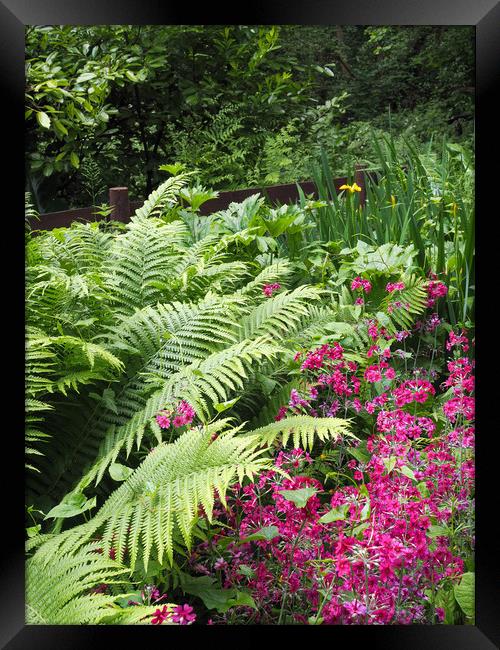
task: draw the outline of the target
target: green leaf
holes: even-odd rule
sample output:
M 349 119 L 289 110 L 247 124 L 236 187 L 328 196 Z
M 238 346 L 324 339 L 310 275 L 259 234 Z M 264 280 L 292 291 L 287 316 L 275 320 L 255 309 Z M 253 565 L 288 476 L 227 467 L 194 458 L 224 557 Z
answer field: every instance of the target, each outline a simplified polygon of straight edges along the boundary
M 265 395 L 269 396 L 279 383 L 273 380 L 261 373 L 256 373 L 256 377 Z
M 258 250 L 262 253 L 266 253 L 268 249 L 267 238 L 263 237 L 257 236 L 255 240 L 257 245 Z
M 369 522 L 360 524 L 353 529 L 352 535 L 357 538 L 360 539 L 362 538 L 362 532 L 370 526 Z
M 249 578 L 252 578 L 255 574 L 254 570 L 249 566 L 244 564 L 243 564 L 239 566 L 237 573 L 238 573 L 245 576 Z
M 363 521 L 369 518 L 371 511 L 371 503 L 369 498 L 362 509 L 362 510 L 360 514 L 360 521 Z
M 133 473 L 133 469 L 118 463 L 112 463 L 109 468 L 109 472 L 112 479 L 116 481 L 124 481 Z
M 465 615 L 470 618 L 474 619 L 475 613 L 475 572 L 469 572 L 462 575 L 462 578 L 460 584 L 454 586 L 454 592 L 455 598 Z
M 126 69 L 125 74 L 129 80 L 133 82 L 137 82 L 138 80 L 137 76 L 131 71 Z
M 445 613 L 445 617 L 443 623 L 449 625 L 455 624 L 455 614 L 457 610 L 457 605 L 453 590 L 446 590 L 442 588 L 436 592 L 435 603 L 435 607 L 440 607 L 444 609 Z
M 397 457 L 396 456 L 392 456 L 387 458 L 383 458 L 383 462 L 385 467 L 388 474 L 392 473 L 391 472 L 394 468 L 397 461 Z
M 49 116 L 45 112 L 41 111 L 36 113 L 36 117 L 39 124 L 44 128 L 49 129 L 51 124 L 51 121 Z
M 340 520 L 345 520 L 347 513 L 349 509 L 349 504 L 344 504 L 338 507 L 331 510 L 325 514 L 321 518 L 320 516 L 319 522 L 324 523 L 329 523 Z
M 359 462 L 365 464 L 370 460 L 370 454 L 361 444 L 357 447 L 347 447 L 348 453 L 354 457 Z
M 279 529 L 274 525 L 272 526 L 264 527 L 258 531 L 240 540 L 240 543 L 245 543 L 250 541 L 267 540 L 269 541 L 280 535 L 279 534 Z
M 416 480 L 416 477 L 412 469 L 407 466 L 402 466 L 399 470 L 400 472 L 412 480 Z
M 446 536 L 450 533 L 448 527 L 444 526 L 436 525 L 431 525 L 427 531 L 427 536 L 431 538 L 434 538 L 440 536 Z
M 80 164 L 80 161 L 78 156 L 73 150 L 70 155 L 70 160 L 73 167 L 78 168 Z
M 129 592 L 122 597 L 116 599 L 116 603 L 123 608 L 131 607 L 136 606 L 132 603 L 142 604 L 143 602 L 141 591 L 137 590 L 138 591 Z
M 39 533 L 41 529 L 41 525 L 39 524 L 25 529 L 29 538 L 31 538 L 35 536 Z
M 88 501 L 83 493 L 73 493 L 66 496 L 61 503 L 51 509 L 44 519 L 53 518 L 69 518 L 80 514 L 96 506 L 96 496 L 89 500 Z
M 159 170 L 164 171 L 166 171 L 172 174 L 172 175 L 176 175 L 183 171 L 185 166 L 181 163 L 175 163 L 173 164 L 169 164 L 161 165 L 159 166 Z
M 360 494 L 365 496 L 365 497 L 369 498 L 369 494 L 367 486 L 364 483 L 359 486 L 359 490 Z
M 296 506 L 300 508 L 304 508 L 311 497 L 318 492 L 315 488 L 301 488 L 296 490 L 285 490 L 278 493 L 289 501 L 293 502 Z
M 53 121 L 54 129 L 61 135 L 68 135 L 68 131 L 64 125 L 59 120 L 55 119 Z
M 193 577 L 183 573 L 181 575 L 181 587 L 184 592 L 198 597 L 202 600 L 205 606 L 209 609 L 216 609 L 221 614 L 231 607 L 230 601 L 236 601 L 239 593 L 232 589 L 221 589 L 215 585 L 215 580 L 209 576 Z
M 421 495 L 425 498 L 429 496 L 429 490 L 425 482 L 425 481 L 418 483 L 416 487 L 420 491 Z
M 96 74 L 92 72 L 84 72 L 76 79 L 76 83 L 79 84 L 83 82 L 88 81 L 96 77 Z
M 223 412 L 231 408 L 240 398 L 241 397 L 237 397 L 237 398 L 220 403 L 215 403 L 214 406 L 215 410 L 219 413 Z
M 241 591 L 237 591 L 236 596 L 228 599 L 225 605 L 220 606 L 217 610 L 221 613 L 225 612 L 232 607 L 239 606 L 246 606 L 257 610 L 257 607 L 253 598 L 248 592 Z

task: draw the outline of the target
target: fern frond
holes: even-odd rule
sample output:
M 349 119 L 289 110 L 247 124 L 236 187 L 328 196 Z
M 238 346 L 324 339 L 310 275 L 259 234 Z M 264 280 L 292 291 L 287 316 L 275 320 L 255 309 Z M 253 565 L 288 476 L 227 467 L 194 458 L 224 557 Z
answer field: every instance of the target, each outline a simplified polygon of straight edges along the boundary
M 289 440 L 292 440 L 294 448 L 312 449 L 316 439 L 324 442 L 328 440 L 336 441 L 344 437 L 357 438 L 350 430 L 350 421 L 337 418 L 316 418 L 309 416 L 292 416 L 269 424 L 245 434 L 257 440 L 259 446 L 270 446 L 276 442 L 279 437 L 281 445 L 286 446 Z
M 415 316 L 423 314 L 427 307 L 427 292 L 428 280 L 414 275 L 407 275 L 403 277 L 405 288 L 395 294 L 390 294 L 382 301 L 381 306 L 388 318 L 388 323 L 383 323 L 386 327 L 389 333 L 393 333 L 397 330 L 406 329 L 411 329 L 415 320 Z
M 136 605 L 124 608 L 116 607 L 115 613 L 108 616 L 102 620 L 102 624 L 128 625 L 143 624 L 151 624 L 154 614 L 159 608 L 162 609 L 166 606 L 168 613 L 175 607 L 175 604 L 162 602 L 156 605 Z M 161 624 L 166 625 L 174 625 L 167 619 Z M 122 598 L 128 595 L 123 593 Z
M 279 347 L 273 344 L 265 337 L 260 337 L 254 340 L 246 340 L 214 353 L 202 361 L 194 363 L 171 375 L 161 388 L 148 398 L 143 408 L 137 410 L 123 426 L 113 426 L 108 430 L 100 448 L 97 461 L 82 478 L 81 484 L 86 484 L 94 480 L 99 483 L 110 464 L 116 460 L 121 450 L 125 447 L 127 457 L 131 452 L 134 444 L 139 448 L 147 427 L 161 409 L 175 407 L 180 400 L 186 400 L 192 405 L 200 419 L 204 421 L 210 414 L 212 404 L 227 401 L 239 390 L 243 390 L 245 382 L 254 366 L 258 367 L 264 360 L 273 358 L 281 351 Z
M 167 285 L 158 282 L 172 276 L 172 270 L 184 256 L 181 247 L 189 232 L 183 222 L 177 220 L 167 224 L 159 219 L 151 218 L 138 218 L 131 220 L 126 232 L 116 237 L 110 253 L 110 258 L 105 270 L 105 277 L 109 291 L 113 294 L 113 303 L 118 313 L 131 314 L 137 309 L 156 302 L 163 296 L 162 291 Z
M 267 299 L 252 310 L 247 316 L 242 319 L 240 334 L 241 338 L 249 338 L 256 335 L 268 334 L 273 336 L 286 334 L 291 336 L 303 317 L 308 314 L 311 303 L 319 299 L 321 295 L 321 290 L 307 285 L 302 285 L 291 291 L 283 291 Z
M 161 563 L 164 556 L 172 563 L 174 528 L 179 531 L 184 545 L 190 548 L 193 527 L 199 517 L 199 505 L 211 522 L 215 490 L 223 503 L 225 493 L 233 480 L 242 481 L 245 476 L 253 479 L 254 474 L 269 466 L 270 460 L 263 457 L 263 451 L 256 450 L 256 439 L 252 436 L 237 436 L 238 428 L 221 431 L 228 420 L 207 426 L 204 430 L 192 429 L 185 433 L 172 444 L 161 444 L 151 451 L 139 467 L 108 499 L 90 522 L 80 525 L 49 540 L 39 551 L 48 562 L 53 555 L 81 545 L 98 532 L 103 535 L 101 543 L 105 556 L 113 546 L 117 558 L 123 559 L 127 550 L 132 571 L 139 556 L 146 567 L 152 554 Z M 216 439 L 212 440 L 214 432 L 221 432 Z
M 149 219 L 155 216 L 159 216 L 170 207 L 174 204 L 181 191 L 185 186 L 190 173 L 184 173 L 171 177 L 164 182 L 155 190 L 151 193 L 144 203 L 142 207 L 137 209 L 133 218 L 132 216 L 132 221 L 139 219 Z
M 110 608 L 116 597 L 97 593 L 91 593 L 92 589 L 103 583 L 115 582 L 126 575 L 127 570 L 117 562 L 99 553 L 100 543 L 91 543 L 79 548 L 75 553 L 54 556 L 48 566 L 44 561 L 41 554 L 37 553 L 27 561 L 26 576 L 26 623 L 31 624 L 56 625 L 99 624 L 103 617 L 110 614 Z
M 254 296 L 261 297 L 262 293 L 262 289 L 265 284 L 280 282 L 284 283 L 288 279 L 290 278 L 293 272 L 293 268 L 290 262 L 285 259 L 279 259 L 272 264 L 266 267 L 252 280 L 245 285 L 238 293 Z

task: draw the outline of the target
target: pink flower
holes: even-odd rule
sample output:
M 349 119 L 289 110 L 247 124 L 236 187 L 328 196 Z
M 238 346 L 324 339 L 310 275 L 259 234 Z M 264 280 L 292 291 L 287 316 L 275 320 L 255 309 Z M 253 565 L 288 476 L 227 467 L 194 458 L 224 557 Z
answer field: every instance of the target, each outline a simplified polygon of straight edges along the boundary
M 395 379 L 396 374 L 393 368 L 388 368 L 385 372 L 385 378 L 391 380 Z
M 199 541 L 193 562 L 221 581 L 222 588 L 241 587 L 250 592 L 257 606 L 256 612 L 244 607 L 238 609 L 238 623 L 276 624 L 284 592 L 297 593 L 302 608 L 293 621 L 305 624 L 319 614 L 325 624 L 399 624 L 444 622 L 444 610 L 428 608 L 426 590 L 444 588 L 464 574 L 464 557 L 474 543 L 473 534 L 464 534 L 465 552 L 445 534 L 435 537 L 428 534 L 431 524 L 447 525 L 453 514 L 449 503 L 457 503 L 453 513 L 458 523 L 470 516 L 474 490 L 474 438 L 473 361 L 462 356 L 462 332 L 449 338 L 450 349 L 458 348 L 447 364 L 448 376 L 439 388 L 449 397 L 442 407 L 448 423 L 437 423 L 414 407 L 429 402 L 436 391 L 431 382 L 438 376 L 423 368 L 403 369 L 398 363 L 397 384 L 381 393 L 369 384 L 381 379 L 396 380 L 396 370 L 389 366 L 391 354 L 371 346 L 371 355 L 378 351 L 378 362 L 366 369 L 364 378 L 354 376 L 360 367 L 346 359 L 340 345 L 322 345 L 307 353 L 302 369 L 307 372 L 298 389 L 290 391 L 290 407 L 282 406 L 280 413 L 303 411 L 316 418 L 340 413 L 340 417 L 349 417 L 349 409 L 362 410 L 361 401 L 353 393 L 362 396 L 366 409 L 358 426 L 367 433 L 367 460 L 344 459 L 345 478 L 354 477 L 349 481 L 341 481 L 333 488 L 308 475 L 313 459 L 303 450 L 277 448 L 274 467 L 260 473 L 251 484 L 234 484 L 227 499 L 227 508 L 215 503 L 214 516 L 227 525 L 215 537 L 224 539 L 224 560 L 219 555 L 218 546 Z M 302 508 L 281 493 L 310 486 L 317 490 Z M 278 530 L 272 539 L 243 540 L 264 527 L 274 527 Z M 324 515 L 334 509 L 341 512 L 341 517 L 325 522 Z M 334 461 L 327 450 L 320 457 L 328 463 Z M 223 615 L 217 617 L 216 623 L 230 621 Z M 324 602 L 323 590 L 329 590 L 328 602 Z M 330 492 L 329 503 L 319 495 Z M 470 450 L 467 454 L 456 453 L 463 448 Z M 287 475 L 276 473 L 275 469 L 286 471 Z M 411 334 L 404 330 L 402 339 Z
M 390 293 L 394 292 L 395 291 L 400 291 L 404 289 L 406 285 L 402 282 L 397 282 L 395 283 L 388 283 L 386 286 L 386 291 Z
M 368 325 L 368 335 L 373 339 L 371 340 L 376 340 L 378 337 L 378 328 L 376 323 L 371 321 L 370 321 Z
M 371 283 L 367 280 L 362 278 L 358 275 L 351 283 L 351 290 L 360 290 L 365 292 L 368 293 L 371 291 L 372 287 Z
M 282 406 L 281 408 L 280 406 L 278 413 L 275 417 L 275 421 L 279 421 L 286 417 L 287 409 L 287 407 L 286 406 Z
M 381 381 L 382 377 L 379 365 L 372 365 L 365 370 L 364 377 L 368 382 L 373 383 Z
M 468 340 L 465 334 L 463 329 L 460 334 L 456 334 L 452 331 L 450 331 L 448 340 L 446 343 L 446 348 L 449 352 L 454 346 L 461 347 L 465 353 L 469 350 Z
M 352 406 L 357 412 L 361 411 L 362 407 L 362 405 L 359 399 L 357 398 L 355 398 L 352 402 Z
M 168 429 L 169 428 L 171 423 L 170 418 L 165 415 L 156 415 L 156 420 L 159 426 L 164 429 Z
M 274 283 L 270 284 L 265 284 L 262 289 L 264 295 L 268 297 L 272 296 L 274 291 L 279 290 L 282 286 L 278 283 Z
M 186 604 L 181 606 L 180 605 L 173 608 L 172 613 L 172 621 L 181 625 L 186 625 L 196 620 L 196 616 L 193 612 L 193 608 Z
M 428 297 L 427 306 L 433 306 L 437 298 L 443 297 L 447 294 L 448 290 L 447 286 L 442 283 L 438 281 L 430 281 L 427 289 Z
M 160 608 L 156 609 L 153 615 L 151 622 L 154 625 L 162 624 L 168 617 L 169 613 L 166 606 L 162 606 L 164 607 L 160 609 Z
M 190 422 L 194 419 L 195 415 L 195 411 L 188 402 L 182 400 L 179 404 L 177 408 L 177 412 L 185 416 L 186 422 Z

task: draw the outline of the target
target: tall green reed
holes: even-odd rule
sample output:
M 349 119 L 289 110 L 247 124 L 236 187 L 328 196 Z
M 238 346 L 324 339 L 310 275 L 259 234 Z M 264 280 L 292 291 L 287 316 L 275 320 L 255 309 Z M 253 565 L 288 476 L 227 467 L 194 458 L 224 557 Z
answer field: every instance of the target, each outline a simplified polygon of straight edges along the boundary
M 391 136 L 379 138 L 372 133 L 372 144 L 375 160 L 374 168 L 365 172 L 366 203 L 360 206 L 359 194 L 346 191 L 341 196 L 336 193 L 330 166 L 325 151 L 321 152 L 320 161 L 312 171 L 319 198 L 327 204 L 316 211 L 315 228 L 308 233 L 309 242 L 313 236 L 323 242 L 340 241 L 346 246 L 354 247 L 360 238 L 377 247 L 390 242 L 405 246 L 411 244 L 415 247 L 418 263 L 424 274 L 433 269 L 450 288 L 442 313 L 453 324 L 470 324 L 474 316 L 475 249 L 474 244 L 474 182 L 472 157 L 468 151 L 458 145 L 443 141 L 439 154 L 433 151 L 432 142 L 426 147 L 418 147 L 407 141 L 402 150 L 397 148 Z

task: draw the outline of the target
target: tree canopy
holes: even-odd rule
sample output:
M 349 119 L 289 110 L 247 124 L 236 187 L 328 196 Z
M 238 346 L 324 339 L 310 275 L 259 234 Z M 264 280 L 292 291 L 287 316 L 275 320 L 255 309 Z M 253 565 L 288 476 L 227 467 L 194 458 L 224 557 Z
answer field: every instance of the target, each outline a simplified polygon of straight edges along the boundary
M 364 159 L 368 126 L 414 137 L 423 142 L 439 134 L 460 139 L 472 133 L 474 78 L 473 28 L 422 26 L 399 27 L 326 26 L 103 25 L 97 26 L 29 26 L 26 33 L 27 187 L 40 211 L 88 204 L 106 196 L 102 191 L 113 184 L 126 184 L 137 197 L 143 197 L 160 181 L 159 164 L 178 162 L 199 170 L 199 180 L 221 190 L 309 177 L 309 164 L 320 144 L 326 147 L 332 163 L 339 173 L 355 159 Z

